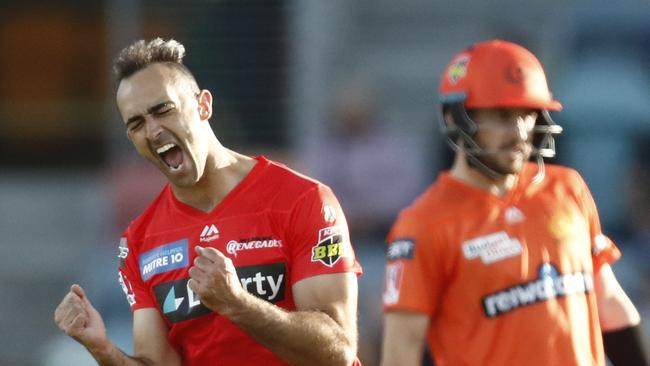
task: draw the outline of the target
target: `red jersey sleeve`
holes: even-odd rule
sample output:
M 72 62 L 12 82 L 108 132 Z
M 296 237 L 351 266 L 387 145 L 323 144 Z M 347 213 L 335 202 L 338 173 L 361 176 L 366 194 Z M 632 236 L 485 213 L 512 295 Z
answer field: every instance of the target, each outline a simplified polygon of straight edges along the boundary
M 128 228 L 120 240 L 118 257 L 120 262 L 118 268 L 119 282 L 125 294 L 132 311 L 142 308 L 155 307 L 155 302 L 141 278 L 137 257 L 137 253 L 134 249 L 134 243 L 129 234 Z
M 352 246 L 345 217 L 338 201 L 331 190 L 325 186 L 320 184 L 305 193 L 298 199 L 291 212 L 287 236 L 289 243 L 292 268 L 291 283 L 295 283 L 303 279 L 317 275 L 345 272 L 353 272 L 361 275 L 361 266 L 356 260 Z
M 619 259 L 621 255 L 620 251 L 611 239 L 602 233 L 601 225 L 596 205 L 592 196 L 586 184 L 580 175 L 576 173 L 577 184 L 580 189 L 580 197 L 581 205 L 585 213 L 585 216 L 588 222 L 591 242 L 591 248 L 594 273 L 598 273 L 602 265 L 607 263 L 610 264 Z
M 442 241 L 438 240 L 430 228 L 426 229 L 424 220 L 413 212 L 405 211 L 399 217 L 390 231 L 387 239 L 388 245 L 387 249 L 383 301 L 385 310 L 397 309 L 414 311 L 429 315 L 433 314 L 436 310 L 439 298 L 442 291 L 445 277 L 443 260 L 444 255 L 442 251 L 443 245 Z

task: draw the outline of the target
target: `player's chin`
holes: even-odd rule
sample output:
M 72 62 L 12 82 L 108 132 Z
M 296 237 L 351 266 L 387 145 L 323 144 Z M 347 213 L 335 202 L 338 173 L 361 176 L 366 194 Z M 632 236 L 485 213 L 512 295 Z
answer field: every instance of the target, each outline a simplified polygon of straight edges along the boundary
M 198 180 L 196 172 L 192 169 L 183 169 L 182 171 L 178 171 L 168 170 L 164 171 L 167 178 L 171 184 L 178 187 L 182 187 L 186 188 L 194 186 Z
M 491 167 L 493 170 L 502 175 L 507 175 L 518 174 L 523 168 L 526 161 L 518 159 L 514 160 L 506 159 L 507 160 L 496 161 L 492 162 Z

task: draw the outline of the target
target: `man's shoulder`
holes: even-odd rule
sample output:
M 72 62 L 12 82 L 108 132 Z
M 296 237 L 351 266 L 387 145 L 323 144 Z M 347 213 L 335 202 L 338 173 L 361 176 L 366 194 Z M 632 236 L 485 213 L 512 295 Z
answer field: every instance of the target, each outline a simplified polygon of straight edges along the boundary
M 309 192 L 321 189 L 330 189 L 327 185 L 316 179 L 291 168 L 280 162 L 268 160 L 268 168 L 261 182 L 263 187 L 271 194 L 281 196 L 288 200 L 294 200 L 299 198 Z
M 431 226 L 431 224 L 444 221 L 451 217 L 455 217 L 459 211 L 463 211 L 464 201 L 455 199 L 456 195 L 455 190 L 448 185 L 447 178 L 439 178 L 423 192 L 408 206 L 401 211 L 398 217 L 398 221 L 409 222 L 417 222 L 425 226 Z
M 563 184 L 572 187 L 578 186 L 583 184 L 584 182 L 582 177 L 578 171 L 570 167 L 554 164 L 550 164 L 546 163 L 545 166 L 545 178 L 549 183 L 556 184 Z
M 158 208 L 162 205 L 164 205 L 166 201 L 170 199 L 171 190 L 168 184 L 161 191 L 149 204 L 142 212 L 139 216 L 138 216 L 130 223 L 125 231 L 125 236 L 127 236 L 132 240 L 137 241 L 145 235 L 147 229 L 153 220 L 157 212 L 159 212 Z
M 269 168 L 268 174 L 274 178 L 280 181 L 286 181 L 306 187 L 306 189 L 312 188 L 318 185 L 322 185 L 323 183 L 314 178 L 306 175 L 278 161 L 268 160 Z

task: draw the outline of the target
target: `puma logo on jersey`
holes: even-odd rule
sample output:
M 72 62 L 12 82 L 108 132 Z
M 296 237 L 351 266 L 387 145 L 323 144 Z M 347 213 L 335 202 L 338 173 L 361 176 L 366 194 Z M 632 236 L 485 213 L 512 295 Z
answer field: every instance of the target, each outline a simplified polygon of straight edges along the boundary
M 206 225 L 200 235 L 200 242 L 209 242 L 219 238 L 219 231 L 215 225 L 211 224 L 212 225 Z
M 521 244 L 516 238 L 512 238 L 504 231 L 498 232 L 472 239 L 467 241 L 462 244 L 462 249 L 464 257 L 469 260 L 479 257 L 484 264 L 489 264 L 521 254 L 522 250 Z

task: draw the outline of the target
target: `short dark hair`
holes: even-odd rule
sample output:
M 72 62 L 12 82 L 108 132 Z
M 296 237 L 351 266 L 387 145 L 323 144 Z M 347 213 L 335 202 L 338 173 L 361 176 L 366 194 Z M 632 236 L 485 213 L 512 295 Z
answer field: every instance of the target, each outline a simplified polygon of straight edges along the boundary
M 185 47 L 179 42 L 173 39 L 165 40 L 160 38 L 156 38 L 149 41 L 139 40 L 121 50 L 113 64 L 113 70 L 118 83 L 125 78 L 127 78 L 150 65 L 156 63 L 162 63 L 177 70 L 190 79 L 193 84 L 198 90 L 198 85 L 193 75 L 190 71 L 183 63 L 183 59 L 185 55 Z

